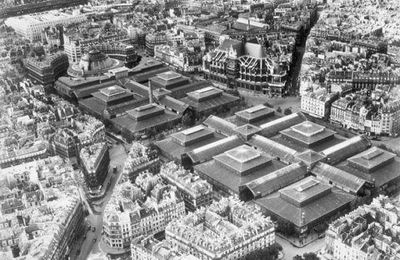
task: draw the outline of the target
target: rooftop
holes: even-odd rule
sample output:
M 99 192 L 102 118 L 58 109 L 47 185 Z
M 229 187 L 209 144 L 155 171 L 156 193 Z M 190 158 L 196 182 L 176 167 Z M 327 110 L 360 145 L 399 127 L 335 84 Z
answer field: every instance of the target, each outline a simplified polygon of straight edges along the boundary
M 309 121 L 305 121 L 301 123 L 296 125 L 295 125 L 290 128 L 280 131 L 283 136 L 290 139 L 303 145 L 310 146 L 314 145 L 327 140 L 334 137 L 335 132 L 322 126 L 316 124 Z
M 367 150 L 359 154 L 353 156 L 347 159 L 351 164 L 364 170 L 367 172 L 370 172 L 377 169 L 386 164 L 391 162 L 396 156 L 395 154 L 389 152 L 374 146 Z
M 236 116 L 242 120 L 248 123 L 253 123 L 261 120 L 265 118 L 272 117 L 274 114 L 274 110 L 267 107 L 263 105 L 259 105 L 252 107 L 235 113 Z

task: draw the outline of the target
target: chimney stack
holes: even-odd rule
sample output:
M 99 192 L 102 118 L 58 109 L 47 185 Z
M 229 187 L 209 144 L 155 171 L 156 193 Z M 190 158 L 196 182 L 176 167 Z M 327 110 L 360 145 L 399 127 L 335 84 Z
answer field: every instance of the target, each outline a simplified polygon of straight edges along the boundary
M 152 87 L 150 79 L 148 82 L 149 94 L 149 104 L 152 104 L 153 102 L 153 94 Z

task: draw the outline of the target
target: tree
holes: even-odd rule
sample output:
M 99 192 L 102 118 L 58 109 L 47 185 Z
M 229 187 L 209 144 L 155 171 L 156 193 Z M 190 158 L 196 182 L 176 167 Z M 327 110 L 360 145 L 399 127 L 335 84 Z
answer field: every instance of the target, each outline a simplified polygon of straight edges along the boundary
M 293 257 L 293 260 L 304 260 L 304 258 L 302 256 L 298 255 L 297 255 Z
M 315 253 L 311 252 L 309 253 L 304 253 L 303 256 L 304 260 L 319 260 L 319 258 Z
M 294 224 L 290 222 L 282 220 L 278 220 L 278 222 L 277 226 L 276 231 L 286 236 L 290 236 L 294 235 L 296 231 L 295 228 Z
M 194 112 L 187 111 L 182 117 L 182 124 L 185 126 L 193 126 L 195 123 L 195 117 L 193 113 Z
M 288 108 L 284 109 L 284 113 L 283 111 L 284 115 L 288 115 L 292 114 L 292 112 L 291 108 Z
M 279 113 L 282 113 L 282 109 L 283 108 L 279 107 L 275 110 Z

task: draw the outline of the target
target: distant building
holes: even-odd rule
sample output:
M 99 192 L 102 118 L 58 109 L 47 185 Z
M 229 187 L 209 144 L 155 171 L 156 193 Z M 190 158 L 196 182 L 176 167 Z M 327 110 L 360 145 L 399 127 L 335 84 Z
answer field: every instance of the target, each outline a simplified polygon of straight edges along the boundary
M 233 198 L 223 198 L 220 202 L 215 202 L 208 207 L 200 209 L 193 213 L 169 223 L 165 229 L 166 241 L 182 252 L 189 253 L 200 259 L 219 259 L 242 258 L 253 251 L 271 246 L 275 243 L 275 235 L 274 226 L 271 220 L 263 216 L 257 208 L 247 205 Z
M 207 87 L 187 93 L 185 98 L 183 98 L 180 100 L 188 104 L 190 108 L 192 108 L 198 118 L 203 116 L 207 116 L 213 113 L 220 111 L 229 111 L 230 108 L 234 106 L 239 102 L 240 98 L 226 93 L 224 91 L 214 87 Z
M 213 197 L 213 193 L 212 186 L 204 180 L 203 180 L 198 176 L 192 174 L 186 170 L 172 162 L 170 162 L 162 166 L 160 173 L 161 176 L 167 183 L 177 187 L 178 191 L 185 202 L 185 206 L 187 211 L 194 211 L 199 208 L 207 206 L 212 203 Z
M 272 60 L 267 54 L 262 44 L 249 42 L 244 43 L 238 40 L 226 39 L 218 48 L 204 56 L 203 61 L 203 69 L 209 79 L 218 81 L 226 84 L 230 87 L 239 87 L 258 92 L 281 96 L 286 90 L 287 72 L 289 68 L 289 61 L 283 61 L 279 64 Z
M 83 147 L 79 153 L 79 157 L 81 165 L 83 166 L 83 170 L 87 187 L 91 190 L 96 190 L 100 185 L 104 185 L 104 181 L 108 173 L 110 160 L 109 154 L 108 147 L 106 143 L 96 143 L 89 146 Z
M 305 94 L 301 96 L 301 110 L 306 113 L 309 114 L 314 117 L 321 118 L 328 118 L 330 114 L 330 109 L 332 102 L 334 102 L 337 97 L 337 95 L 332 93 L 327 93 L 326 91 L 322 90 L 323 91 L 308 92 Z
M 156 104 L 152 103 L 150 104 L 144 105 L 130 110 L 122 115 L 112 119 L 111 121 L 116 130 L 122 133 L 123 136 L 139 136 L 145 134 L 149 131 L 160 131 L 165 129 L 169 129 L 175 126 L 181 119 L 182 115 L 177 114 L 166 109 Z
M 155 51 L 154 50 L 156 45 L 163 45 L 167 43 L 167 37 L 165 33 L 163 32 L 157 32 L 153 34 L 147 34 L 145 38 L 146 52 L 150 57 L 153 57 L 155 55 Z
M 400 257 L 400 249 L 397 240 L 396 231 L 399 227 L 399 215 L 400 205 L 398 199 L 390 200 L 388 197 L 380 196 L 373 200 L 370 205 L 363 205 L 346 215 L 338 219 L 329 225 L 325 238 L 326 251 L 335 259 L 340 260 L 352 260 L 385 259 L 396 259 Z
M 52 86 L 57 79 L 62 76 L 67 72 L 69 64 L 67 55 L 64 53 L 58 53 L 46 56 L 42 58 L 32 57 L 28 58 L 25 63 L 25 67 L 28 72 L 28 76 L 33 80 L 45 86 Z
M 356 94 L 350 94 L 332 103 L 330 115 L 330 121 L 350 129 L 367 133 L 373 135 L 383 135 L 396 136 L 400 134 L 400 99 L 383 94 L 378 91 L 373 91 L 371 97 L 371 98 L 364 94 L 354 93 Z
M 79 104 L 82 109 L 90 114 L 94 115 L 96 117 L 104 120 L 114 118 L 123 115 L 127 111 L 134 108 L 144 105 L 148 102 L 148 97 L 140 97 L 129 91 L 117 85 L 112 86 L 103 88 L 96 92 L 92 93 L 92 97 L 80 100 Z
M 57 131 L 54 137 L 53 142 L 53 152 L 63 158 L 67 158 L 76 157 L 78 156 L 78 149 L 79 141 L 77 137 L 71 130 L 67 129 L 59 129 L 61 130 Z
M 5 24 L 10 27 L 14 29 L 16 33 L 27 39 L 31 41 L 37 41 L 41 40 L 42 35 L 42 31 L 47 27 L 52 27 L 58 25 L 63 25 L 65 26 L 73 23 L 77 23 L 81 22 L 86 21 L 87 18 L 85 14 L 80 14 L 78 10 L 74 10 L 71 15 L 65 12 L 53 11 L 42 13 L 26 15 L 13 17 L 6 19 Z

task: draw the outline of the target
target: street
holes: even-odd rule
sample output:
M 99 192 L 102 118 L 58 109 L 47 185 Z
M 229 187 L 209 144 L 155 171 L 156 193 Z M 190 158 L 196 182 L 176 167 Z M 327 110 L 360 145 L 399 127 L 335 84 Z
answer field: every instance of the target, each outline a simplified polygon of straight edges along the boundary
M 317 240 L 302 248 L 298 248 L 293 246 L 291 243 L 284 239 L 279 236 L 276 236 L 276 242 L 278 242 L 283 248 L 283 260 L 292 260 L 294 256 L 298 255 L 302 255 L 301 256 L 305 253 L 313 252 L 316 253 L 324 247 L 324 245 L 325 241 L 323 237 Z
M 89 254 L 95 254 L 101 251 L 98 245 L 101 239 L 102 228 L 103 220 L 103 215 L 104 209 L 108 202 L 111 196 L 117 181 L 121 175 L 123 166 L 127 157 L 127 152 L 129 149 L 122 144 L 114 144 L 110 149 L 110 170 L 108 174 L 111 174 L 111 183 L 106 192 L 106 195 L 101 199 L 91 204 L 93 209 L 94 210 L 89 209 L 89 215 L 86 219 L 91 228 L 86 234 L 86 239 L 82 242 L 79 256 L 75 259 L 80 260 L 84 260 L 88 258 Z M 114 166 L 117 166 L 117 172 L 115 175 L 112 170 Z M 92 232 L 92 227 L 94 227 L 96 231 Z

